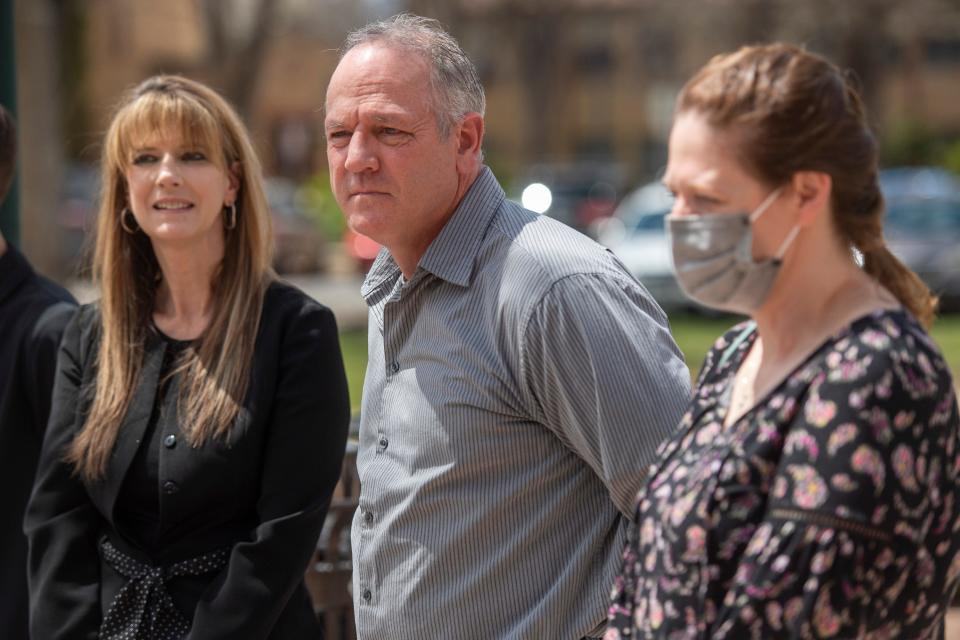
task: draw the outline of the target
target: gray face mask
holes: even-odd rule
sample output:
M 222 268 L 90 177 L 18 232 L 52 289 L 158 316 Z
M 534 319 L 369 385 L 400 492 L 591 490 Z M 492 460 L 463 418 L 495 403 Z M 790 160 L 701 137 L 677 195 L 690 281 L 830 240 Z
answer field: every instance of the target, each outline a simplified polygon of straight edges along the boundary
M 672 251 L 675 275 L 681 288 L 687 296 L 706 307 L 748 315 L 754 312 L 765 300 L 779 272 L 782 258 L 799 231 L 799 224 L 790 231 L 773 258 L 755 261 L 752 255 L 752 225 L 768 208 L 782 191 L 779 187 L 765 199 L 753 213 L 667 216 L 666 225 Z

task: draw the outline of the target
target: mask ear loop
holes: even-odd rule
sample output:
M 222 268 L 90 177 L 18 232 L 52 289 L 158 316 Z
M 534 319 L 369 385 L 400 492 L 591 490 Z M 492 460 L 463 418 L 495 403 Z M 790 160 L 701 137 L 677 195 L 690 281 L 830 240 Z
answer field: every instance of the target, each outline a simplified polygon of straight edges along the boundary
M 749 220 L 751 224 L 757 220 L 770 206 L 782 192 L 783 188 L 782 185 L 768 195 L 766 199 L 759 205 L 749 217 Z M 800 231 L 800 225 L 798 224 L 792 228 L 776 252 L 774 258 L 775 261 L 781 261 L 783 256 Z
M 781 244 L 775 255 L 775 260 L 780 261 L 793 241 L 796 237 L 800 230 L 800 224 L 794 226 Z
M 776 189 L 768 195 L 766 199 L 759 205 L 749 217 L 749 221 L 752 223 L 756 221 L 763 214 L 782 192 L 783 188 L 782 186 Z

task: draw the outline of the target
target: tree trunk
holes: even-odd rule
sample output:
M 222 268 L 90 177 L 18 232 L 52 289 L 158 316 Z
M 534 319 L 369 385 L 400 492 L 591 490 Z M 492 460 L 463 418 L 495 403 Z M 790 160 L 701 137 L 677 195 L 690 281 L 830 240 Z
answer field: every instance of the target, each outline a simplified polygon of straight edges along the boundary
M 17 78 L 20 180 L 20 210 L 21 246 L 37 270 L 59 280 L 65 279 L 67 268 L 60 250 L 61 231 L 57 222 L 64 157 L 62 146 L 61 102 L 58 87 L 58 2 L 54 0 L 17 0 L 15 6 L 15 33 L 18 69 Z

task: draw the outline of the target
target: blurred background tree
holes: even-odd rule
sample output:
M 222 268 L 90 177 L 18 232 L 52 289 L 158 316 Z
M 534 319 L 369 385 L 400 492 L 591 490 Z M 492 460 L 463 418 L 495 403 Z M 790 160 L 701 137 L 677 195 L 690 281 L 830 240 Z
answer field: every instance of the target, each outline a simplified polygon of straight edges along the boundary
M 713 55 L 749 43 L 785 39 L 826 55 L 851 72 L 861 87 L 881 139 L 885 164 L 937 164 L 957 170 L 960 133 L 960 0 L 673 0 L 208 0 L 15 0 L 19 109 L 22 135 L 21 214 L 23 245 L 45 272 L 63 275 L 71 269 L 75 242 L 60 238 L 91 213 L 63 203 L 91 199 L 99 141 L 113 105 L 124 90 L 155 72 L 184 73 L 214 86 L 235 104 L 250 126 L 268 174 L 304 185 L 304 214 L 325 237 L 334 239 L 343 228 L 321 184 L 326 178 L 322 110 L 325 87 L 345 33 L 372 19 L 407 10 L 438 18 L 459 39 L 476 64 L 489 95 L 485 155 L 515 196 L 522 185 L 539 175 L 603 174 L 615 202 L 630 188 L 656 177 L 663 165 L 673 99 L 685 79 Z

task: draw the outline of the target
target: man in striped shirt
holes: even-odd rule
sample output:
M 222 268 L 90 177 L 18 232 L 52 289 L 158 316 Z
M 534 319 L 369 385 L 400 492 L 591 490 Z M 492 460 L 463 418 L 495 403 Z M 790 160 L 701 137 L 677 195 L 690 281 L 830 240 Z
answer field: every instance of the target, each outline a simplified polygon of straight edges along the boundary
M 362 491 L 352 530 L 354 561 L 353 589 L 359 638 L 367 640 L 550 638 L 575 640 L 602 635 L 607 602 L 636 493 L 659 442 L 678 423 L 689 393 L 689 374 L 662 311 L 611 253 L 577 232 L 508 201 L 492 173 L 482 163 L 484 95 L 475 70 L 456 42 L 433 21 L 405 14 L 351 33 L 327 91 L 325 126 L 332 187 L 351 228 L 385 245 L 361 288 L 369 307 L 369 358 L 362 408 L 358 465 Z

